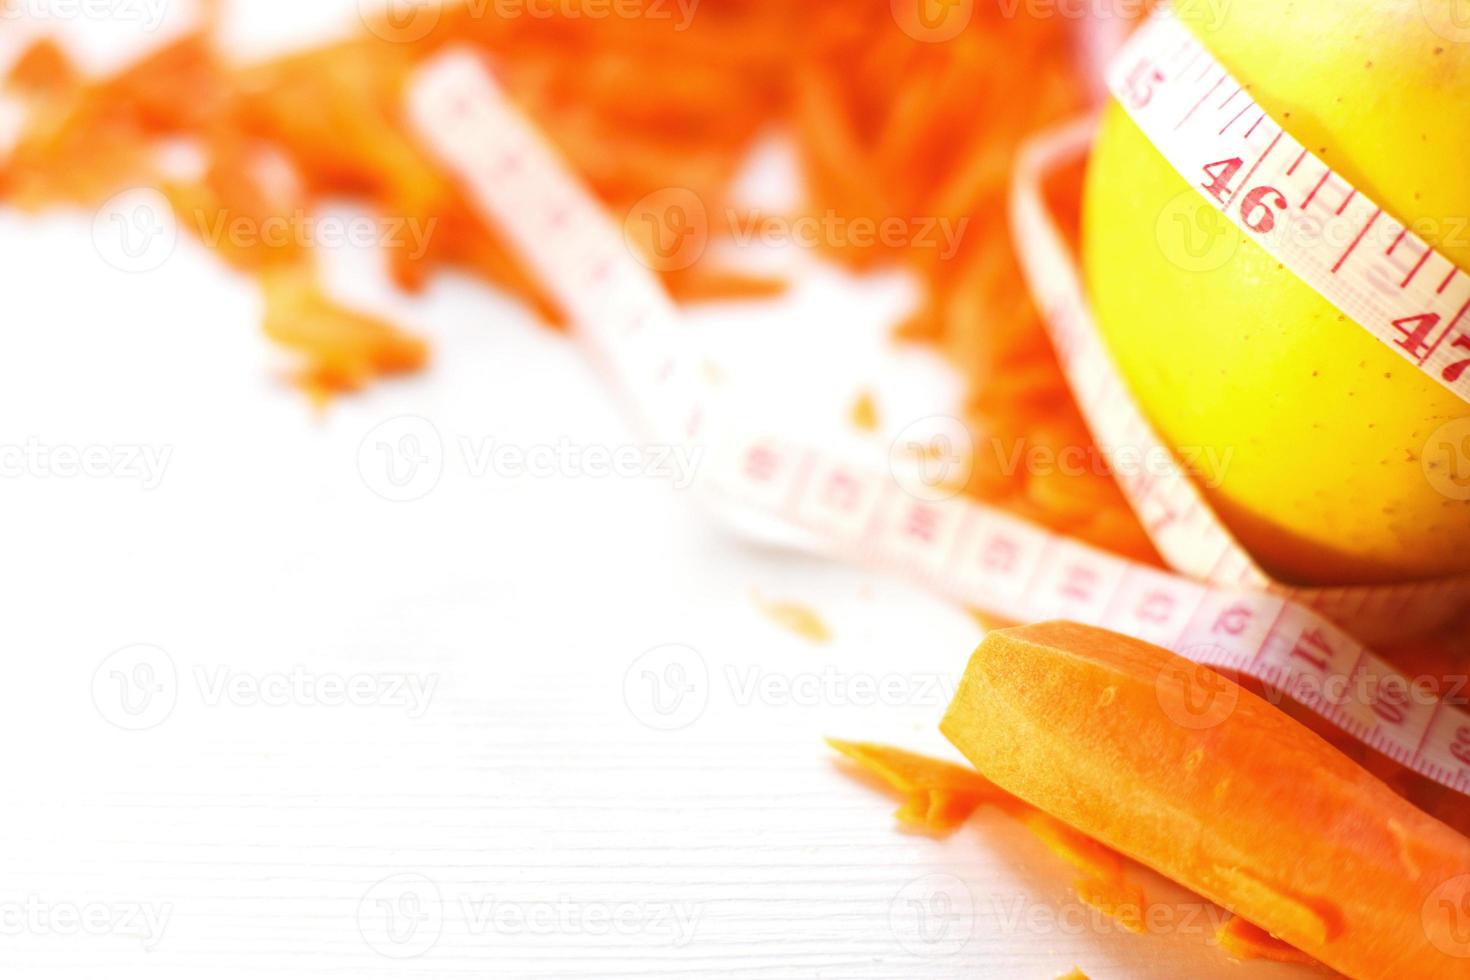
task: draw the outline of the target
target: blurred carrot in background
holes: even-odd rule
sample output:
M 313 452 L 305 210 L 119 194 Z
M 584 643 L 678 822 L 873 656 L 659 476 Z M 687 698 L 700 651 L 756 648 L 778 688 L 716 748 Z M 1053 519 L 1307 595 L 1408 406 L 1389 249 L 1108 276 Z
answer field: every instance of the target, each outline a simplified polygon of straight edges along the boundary
M 307 213 L 329 197 L 359 197 L 383 214 L 434 228 L 420 251 L 389 245 L 387 258 L 398 285 L 416 291 L 439 269 L 459 269 L 521 296 L 552 324 L 562 318 L 517 258 L 413 140 L 400 113 L 404 86 L 416 64 L 448 44 L 469 44 L 490 57 L 503 84 L 618 218 L 651 194 L 678 188 L 714 216 L 735 215 L 728 192 L 757 138 L 783 132 L 795 140 L 806 181 L 805 216 L 852 226 L 904 228 L 897 236 L 824 235 L 817 243 L 829 258 L 860 271 L 895 264 L 910 267 L 925 284 L 925 299 L 899 335 L 942 347 L 973 381 L 969 418 L 978 438 L 1005 443 L 1027 438 L 1090 445 L 1019 280 L 1006 226 L 1004 202 L 1013 154 L 1023 137 L 1084 107 L 1083 85 L 1073 64 L 1070 21 L 978 8 L 957 35 L 936 41 L 883 5 L 852 1 L 795 6 L 766 0 L 704 0 L 686 20 L 664 2 L 646 1 L 635 16 L 580 16 L 577 3 L 563 4 L 559 16 L 497 17 L 494 5 L 468 4 L 446 10 L 426 36 L 408 38 L 384 22 L 357 38 L 257 65 L 228 65 L 208 26 L 107 79 L 85 83 L 52 41 L 40 41 L 13 70 L 9 85 L 32 104 L 29 125 L 0 174 L 0 195 L 30 209 L 65 202 L 95 206 L 120 189 L 145 183 L 164 187 L 183 226 L 206 239 L 236 268 L 266 278 L 270 336 L 304 355 L 301 383 L 323 396 L 422 365 L 428 352 L 400 330 L 304 290 L 301 274 L 271 270 L 311 268 L 312 256 L 293 239 L 272 243 L 217 233 L 235 221 Z M 1154 553 L 1106 473 L 1029 474 L 985 452 L 976 458 L 971 492 L 1116 551 L 1151 561 Z M 784 288 L 780 279 L 721 266 L 707 257 L 661 272 L 673 296 L 687 300 L 769 297 Z M 183 141 L 202 159 L 198 174 L 171 173 L 163 153 Z M 652 254 L 660 225 L 626 224 Z M 710 234 L 728 232 L 717 217 Z

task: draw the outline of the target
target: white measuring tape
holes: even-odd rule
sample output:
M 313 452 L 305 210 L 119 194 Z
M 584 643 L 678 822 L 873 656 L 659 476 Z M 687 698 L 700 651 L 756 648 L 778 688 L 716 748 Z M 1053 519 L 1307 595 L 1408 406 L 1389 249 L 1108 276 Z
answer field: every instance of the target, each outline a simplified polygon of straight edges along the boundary
M 1406 766 L 1461 792 L 1470 793 L 1470 714 L 1427 695 L 1322 615 L 1282 596 L 1212 587 L 1122 559 L 1040 528 L 996 509 L 959 499 L 921 500 L 906 492 L 893 477 L 780 438 L 743 434 L 719 424 L 686 346 L 676 310 L 650 272 L 637 261 L 607 215 L 536 132 L 505 102 L 477 54 L 450 50 L 421 69 L 410 91 L 410 116 L 427 147 L 460 178 L 471 200 L 507 236 L 659 435 L 704 443 L 706 455 L 698 486 L 718 499 L 810 531 L 840 554 L 909 573 L 947 596 L 1018 622 L 1065 618 L 1109 628 L 1176 650 L 1197 662 L 1253 676 L 1307 704 L 1358 738 Z
M 1470 401 L 1470 276 L 1285 132 L 1164 5 L 1124 46 L 1108 74 L 1110 90 L 1150 141 L 1205 198 L 1275 258 L 1380 341 L 1461 398 Z
M 1119 476 L 1119 485 L 1167 564 L 1191 577 L 1224 587 L 1270 592 L 1314 608 L 1362 638 L 1377 641 L 1417 635 L 1442 625 L 1470 607 L 1470 577 L 1461 576 L 1390 586 L 1298 587 L 1277 583 L 1265 573 L 1209 507 L 1197 485 L 1180 466 L 1161 472 Z M 1033 141 L 1021 153 L 1012 198 L 1012 223 L 1023 268 L 1079 407 L 1104 454 L 1119 459 L 1125 450 L 1149 458 L 1173 458 L 1131 396 L 1093 320 L 1075 262 L 1063 234 L 1048 212 L 1041 186 L 1047 174 L 1086 156 L 1095 126 L 1088 119 Z

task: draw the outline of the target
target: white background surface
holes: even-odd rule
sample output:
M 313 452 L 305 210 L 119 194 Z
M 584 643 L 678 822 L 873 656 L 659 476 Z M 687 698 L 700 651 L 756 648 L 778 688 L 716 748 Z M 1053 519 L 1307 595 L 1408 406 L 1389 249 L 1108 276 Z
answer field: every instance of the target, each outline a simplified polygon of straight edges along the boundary
M 1218 913 L 1151 878 L 1159 935 L 1132 937 L 1075 901 L 1067 868 L 1021 828 L 990 813 L 944 842 L 895 832 L 891 799 L 841 774 L 822 736 L 884 741 L 953 757 L 934 727 L 980 630 L 964 613 L 889 578 L 737 539 L 659 477 L 511 476 L 478 468 L 475 452 L 490 447 L 627 447 L 636 439 L 575 345 L 478 285 L 446 278 L 417 300 L 392 295 L 369 253 L 328 252 L 334 288 L 432 338 L 432 369 L 316 412 L 280 379 L 282 361 L 259 334 L 256 290 L 187 240 L 155 271 L 124 274 L 103 260 L 88 213 L 27 218 L 0 210 L 4 327 L 0 332 L 0 444 L 49 453 L 94 447 L 118 464 L 102 476 L 67 477 L 34 460 L 0 477 L 0 608 L 5 609 L 6 677 L 0 695 L 6 770 L 0 801 L 0 968 L 8 976 L 667 976 L 1052 978 L 1078 965 L 1095 978 L 1285 978 L 1309 971 L 1232 964 L 1208 944 Z M 875 387 L 888 429 L 951 407 L 958 390 L 931 359 L 883 340 L 913 294 L 901 280 L 853 281 L 810 267 L 792 299 L 773 305 L 697 312 L 691 324 L 728 384 L 814 429 L 840 431 L 854 393 Z M 354 2 L 237 4 L 235 27 L 242 54 L 354 24 Z M 379 442 L 415 434 L 441 477 L 421 500 L 391 502 Z M 99 65 L 160 38 L 123 22 L 51 19 Z M 782 630 L 760 611 L 755 595 L 812 606 L 835 634 L 821 646 Z M 168 460 L 153 488 L 119 463 L 134 450 Z M 365 684 L 359 703 L 323 704 L 331 684 Z

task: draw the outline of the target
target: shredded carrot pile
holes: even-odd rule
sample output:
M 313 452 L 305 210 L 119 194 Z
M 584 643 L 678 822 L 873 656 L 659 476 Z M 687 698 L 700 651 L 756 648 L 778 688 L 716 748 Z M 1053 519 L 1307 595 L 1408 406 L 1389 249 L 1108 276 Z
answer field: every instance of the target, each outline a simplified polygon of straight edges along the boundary
M 16 150 L 0 164 L 0 199 L 30 209 L 65 203 L 96 206 L 124 187 L 162 187 L 181 223 L 266 287 L 268 336 L 301 356 L 300 384 L 323 397 L 424 365 L 429 349 L 398 326 L 343 307 L 314 285 L 313 256 L 292 235 L 280 242 L 229 234 L 235 223 L 314 214 L 326 198 L 353 198 L 426 233 L 420 248 L 397 240 L 383 243 L 394 278 L 405 290 L 420 290 L 438 270 L 457 269 L 516 293 L 554 324 L 562 316 L 513 253 L 409 134 L 400 110 L 405 81 L 423 59 L 451 43 L 483 50 L 512 97 L 540 126 L 617 219 L 672 188 L 697 199 L 715 237 L 771 220 L 820 222 L 819 249 L 834 261 L 862 270 L 888 264 L 911 268 L 926 286 L 924 302 L 898 333 L 943 348 L 973 382 L 969 418 L 980 444 L 969 491 L 1061 530 L 1131 556 L 1153 561 L 1154 552 L 1106 472 L 1036 474 L 1004 465 L 990 443 L 1052 449 L 1090 445 L 1020 281 L 1005 222 L 1005 194 L 1014 151 L 1023 137 L 1084 107 L 1067 20 L 977 5 L 963 31 L 941 42 L 882 2 L 789 4 L 773 0 L 705 0 L 687 20 L 662 0 L 645 0 L 638 16 L 580 16 L 576 3 L 560 5 L 558 16 L 498 16 L 495 5 L 469 4 L 446 10 L 426 37 L 405 37 L 383 22 L 352 40 L 259 64 L 235 66 L 222 56 L 212 22 L 108 79 L 86 81 L 52 41 L 39 41 L 14 68 L 6 85 L 33 109 Z M 731 205 L 730 188 L 757 139 L 772 134 L 793 138 L 804 170 L 806 201 L 798 215 L 755 215 Z M 656 221 L 625 221 L 676 299 L 761 298 L 781 292 L 784 281 L 721 265 L 709 255 L 694 263 L 658 263 L 666 228 Z M 204 161 L 199 174 L 171 173 L 162 151 L 183 142 Z M 1017 98 L 1015 80 L 1024 72 L 1035 88 Z

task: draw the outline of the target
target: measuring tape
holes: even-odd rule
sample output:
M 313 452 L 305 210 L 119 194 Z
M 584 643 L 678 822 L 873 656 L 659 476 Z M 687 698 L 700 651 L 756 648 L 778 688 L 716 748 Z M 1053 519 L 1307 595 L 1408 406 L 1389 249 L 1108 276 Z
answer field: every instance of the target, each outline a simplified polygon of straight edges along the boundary
M 1109 458 L 1121 458 L 1126 451 L 1152 459 L 1174 458 L 1134 401 L 1092 317 L 1076 264 L 1065 238 L 1048 211 L 1042 187 L 1047 174 L 1084 158 L 1090 147 L 1095 124 L 1086 120 L 1033 140 L 1020 154 L 1011 205 L 1012 226 L 1027 282 L 1039 306 L 1070 387 L 1098 445 Z M 1389 586 L 1297 587 L 1279 583 L 1267 575 L 1215 514 L 1188 473 L 1178 465 L 1158 471 L 1119 475 L 1118 484 L 1168 565 L 1194 578 L 1226 587 L 1269 592 L 1312 607 L 1364 639 L 1379 641 L 1421 634 L 1442 625 L 1470 607 L 1470 577 L 1460 576 Z
M 1276 259 L 1385 345 L 1462 399 L 1470 401 L 1470 276 L 1286 133 L 1164 5 L 1127 41 L 1108 74 L 1110 91 L 1153 144 L 1203 197 Z
M 1030 524 L 1002 511 L 961 499 L 925 500 L 908 493 L 893 476 L 782 438 L 738 431 L 709 398 L 670 300 L 648 270 L 638 262 L 604 211 L 527 122 L 507 104 L 476 53 L 450 50 L 420 68 L 409 91 L 409 116 L 428 149 L 459 178 L 470 199 L 509 240 L 566 312 L 657 436 L 699 443 L 706 449 L 698 486 L 715 500 L 807 531 L 839 555 L 907 573 L 960 602 L 1017 622 L 1064 618 L 1114 629 L 1174 650 L 1199 663 L 1252 676 L 1308 705 L 1362 741 L 1406 766 L 1460 792 L 1470 793 L 1470 714 L 1422 692 L 1327 617 L 1286 596 L 1216 587 L 1133 563 Z

